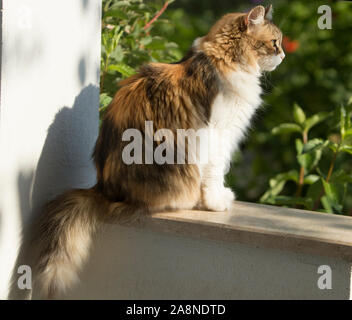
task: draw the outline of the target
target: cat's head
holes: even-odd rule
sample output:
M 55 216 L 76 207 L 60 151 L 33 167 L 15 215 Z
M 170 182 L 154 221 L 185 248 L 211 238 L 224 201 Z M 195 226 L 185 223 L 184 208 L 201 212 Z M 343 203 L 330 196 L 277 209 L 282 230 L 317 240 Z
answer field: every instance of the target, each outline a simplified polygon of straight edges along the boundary
M 223 17 L 213 26 L 208 35 L 201 39 L 199 43 L 200 48 L 225 67 L 236 68 L 239 66 L 247 70 L 251 68 L 258 71 L 272 71 L 281 63 L 285 56 L 282 46 L 282 34 L 279 28 L 272 23 L 272 6 L 269 7 L 257 6 L 247 13 L 236 13 L 228 14 Z

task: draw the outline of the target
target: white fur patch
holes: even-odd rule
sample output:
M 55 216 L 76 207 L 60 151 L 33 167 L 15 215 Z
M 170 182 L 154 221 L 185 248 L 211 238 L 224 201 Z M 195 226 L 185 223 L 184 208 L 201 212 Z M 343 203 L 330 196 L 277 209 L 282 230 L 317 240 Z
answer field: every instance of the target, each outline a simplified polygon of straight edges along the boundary
M 259 63 L 261 70 L 266 71 L 272 71 L 276 69 L 276 67 L 280 65 L 285 56 L 284 52 L 283 52 L 278 55 L 265 56 L 259 60 Z
M 237 71 L 230 74 L 227 78 L 222 81 L 219 93 L 215 99 L 213 104 L 208 130 L 211 131 L 209 142 L 209 162 L 200 166 L 202 179 L 204 204 L 208 209 L 216 211 L 221 211 L 229 209 L 234 198 L 229 195 L 229 190 L 224 187 L 224 175 L 229 167 L 232 155 L 245 135 L 246 131 L 250 124 L 251 118 L 261 103 L 260 97 L 262 90 L 260 86 L 259 73 L 257 72 L 250 73 L 242 71 Z

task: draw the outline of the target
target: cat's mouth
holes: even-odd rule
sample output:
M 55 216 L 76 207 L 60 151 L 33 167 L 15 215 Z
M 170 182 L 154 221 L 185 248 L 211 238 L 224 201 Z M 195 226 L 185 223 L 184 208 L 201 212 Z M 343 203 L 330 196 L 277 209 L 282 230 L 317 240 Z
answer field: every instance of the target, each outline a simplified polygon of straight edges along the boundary
M 270 72 L 275 70 L 282 62 L 285 57 L 285 55 L 282 51 L 280 54 L 271 56 L 261 60 L 260 62 L 260 66 L 263 72 L 264 71 L 268 71 Z

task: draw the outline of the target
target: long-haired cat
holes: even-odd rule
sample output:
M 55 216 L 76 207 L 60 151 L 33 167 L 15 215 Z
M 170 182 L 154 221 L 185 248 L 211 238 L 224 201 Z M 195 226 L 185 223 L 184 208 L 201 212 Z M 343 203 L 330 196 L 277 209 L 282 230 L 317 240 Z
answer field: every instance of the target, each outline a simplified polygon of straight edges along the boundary
M 34 271 L 36 275 L 35 281 L 44 297 L 50 298 L 63 291 L 77 280 L 77 273 L 88 254 L 92 235 L 104 222 L 130 218 L 136 215 L 155 211 L 200 208 L 215 211 L 224 211 L 229 209 L 234 199 L 232 191 L 224 186 L 224 172 L 234 151 L 243 137 L 253 115 L 261 103 L 260 77 L 263 72 L 275 70 L 285 56 L 281 46 L 282 36 L 280 31 L 271 21 L 271 7 L 257 6 L 247 13 L 234 13 L 225 15 L 211 29 L 207 35 L 195 41 L 190 51 L 183 60 L 174 64 L 152 63 L 141 68 L 139 73 L 123 81 L 105 115 L 93 155 L 97 173 L 97 184 L 89 190 L 71 190 L 59 196 L 45 207 L 35 238 L 34 244 L 39 253 L 38 262 Z M 221 142 L 214 140 L 209 148 L 210 154 L 208 163 L 159 164 L 155 162 L 126 164 L 121 155 L 128 142 L 123 140 L 123 133 L 130 128 L 138 129 L 144 139 L 150 139 L 155 130 L 165 128 L 174 132 L 178 129 L 203 129 L 216 131 Z M 153 133 L 148 133 L 145 129 L 145 121 L 153 121 Z M 161 144 L 153 141 L 153 149 Z M 143 158 L 147 155 L 144 149 Z

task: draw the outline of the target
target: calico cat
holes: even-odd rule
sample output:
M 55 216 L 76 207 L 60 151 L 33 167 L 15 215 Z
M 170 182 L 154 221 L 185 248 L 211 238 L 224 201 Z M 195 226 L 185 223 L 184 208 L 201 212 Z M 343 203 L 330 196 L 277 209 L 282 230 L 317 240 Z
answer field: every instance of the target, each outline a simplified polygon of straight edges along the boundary
M 77 280 L 77 272 L 87 257 L 92 235 L 104 222 L 129 219 L 138 215 L 156 211 L 200 208 L 215 211 L 229 210 L 235 197 L 230 189 L 224 187 L 224 173 L 234 151 L 243 137 L 253 115 L 261 103 L 260 77 L 263 72 L 274 70 L 285 57 L 282 47 L 282 33 L 271 21 L 272 7 L 257 6 L 247 13 L 234 13 L 225 15 L 211 29 L 207 35 L 196 40 L 188 54 L 180 62 L 172 64 L 152 63 L 141 68 L 138 74 L 124 80 L 105 114 L 99 136 L 94 150 L 93 157 L 97 172 L 97 184 L 89 190 L 71 190 L 59 196 L 45 207 L 34 243 L 39 253 L 36 271 L 36 284 L 41 290 L 44 297 L 50 298 L 63 291 Z M 145 139 L 151 139 L 156 130 L 165 128 L 176 134 L 177 129 L 212 130 L 218 134 L 209 147 L 209 158 L 207 163 L 191 163 L 159 164 L 155 162 L 126 164 L 122 156 L 127 143 L 123 133 L 132 128 L 138 130 Z M 153 121 L 153 132 L 146 132 L 145 121 Z M 154 149 L 161 144 L 160 140 L 151 142 Z M 147 150 L 143 150 L 143 160 Z

